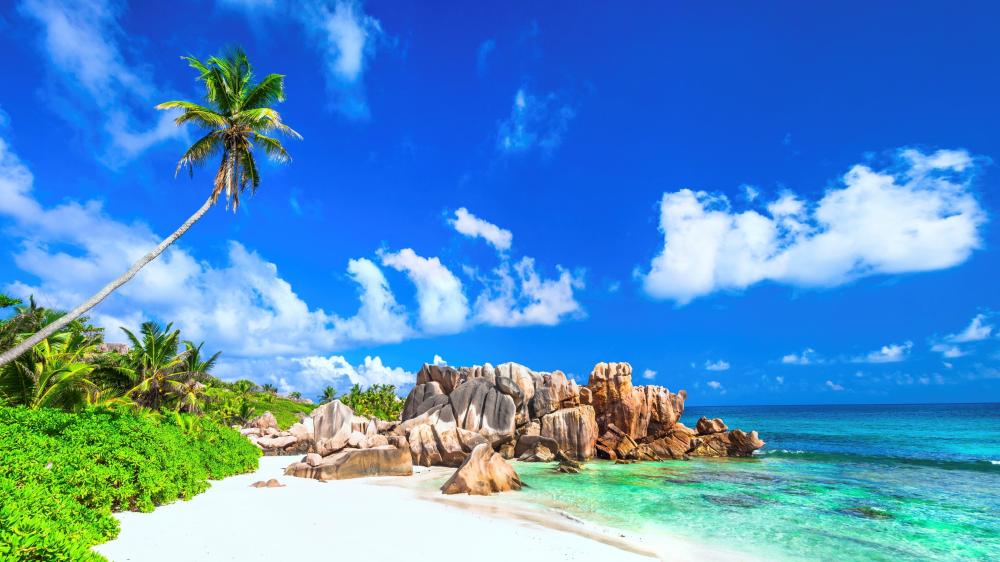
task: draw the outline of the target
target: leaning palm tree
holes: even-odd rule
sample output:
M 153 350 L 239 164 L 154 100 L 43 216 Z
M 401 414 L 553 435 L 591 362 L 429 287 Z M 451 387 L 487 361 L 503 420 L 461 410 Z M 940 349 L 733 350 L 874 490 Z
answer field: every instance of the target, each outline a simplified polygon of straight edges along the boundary
M 158 109 L 179 109 L 183 112 L 174 121 L 179 126 L 190 122 L 204 129 L 207 133 L 189 147 L 179 160 L 176 173 L 186 168 L 193 177 L 194 168 L 214 156 L 221 156 L 212 191 L 203 205 L 174 232 L 125 272 L 79 306 L 0 355 L 0 366 L 5 365 L 101 302 L 115 290 L 133 278 L 143 267 L 156 258 L 178 239 L 215 204 L 222 194 L 234 211 L 239 207 L 241 195 L 248 191 L 253 194 L 261 182 L 254 157 L 254 149 L 259 147 L 275 161 L 286 162 L 291 158 L 279 140 L 269 135 L 274 131 L 301 140 L 301 135 L 283 123 L 279 114 L 271 106 L 284 100 L 284 75 L 271 74 L 256 82 L 245 53 L 240 49 L 234 49 L 223 57 L 211 57 L 204 62 L 194 57 L 182 57 L 198 74 L 206 89 L 206 105 L 185 101 L 170 101 L 157 105 Z

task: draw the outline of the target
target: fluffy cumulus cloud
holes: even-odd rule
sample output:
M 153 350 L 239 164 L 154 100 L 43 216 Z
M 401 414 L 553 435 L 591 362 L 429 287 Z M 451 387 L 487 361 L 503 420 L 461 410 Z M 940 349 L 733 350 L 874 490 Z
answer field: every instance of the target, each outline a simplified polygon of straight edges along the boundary
M 355 0 L 301 0 L 297 2 L 277 2 L 273 0 L 216 0 L 220 5 L 231 8 L 237 8 L 254 17 L 265 17 L 297 22 L 307 34 L 323 60 L 324 74 L 332 108 L 349 119 L 363 120 L 371 117 L 365 91 L 364 76 L 380 47 L 391 43 L 379 20 L 365 13 L 362 2 Z
M 557 266 L 559 277 L 545 280 L 536 272 L 534 259 L 526 256 L 512 266 L 506 263 L 494 270 L 495 278 L 486 281 L 486 288 L 476 300 L 476 319 L 486 324 L 510 327 L 538 324 L 543 325 L 556 325 L 565 317 L 583 317 L 583 310 L 573 292 L 584 287 L 583 277 Z
M 454 217 L 448 221 L 459 233 L 472 238 L 482 238 L 498 251 L 506 251 L 510 249 L 512 242 L 512 233 L 508 230 L 501 228 L 496 225 L 475 216 L 464 207 L 455 211 Z
M 416 287 L 421 327 L 429 333 L 436 334 L 457 333 L 465 328 L 469 311 L 468 300 L 464 294 L 461 281 L 436 257 L 426 258 L 418 255 L 411 249 L 407 248 L 397 252 L 380 252 L 382 264 L 406 273 Z
M 723 386 L 719 381 L 711 380 L 706 383 L 706 385 L 715 390 L 722 391 L 724 391 Z
M 843 386 L 830 380 L 825 380 L 824 387 L 828 390 L 837 392 L 842 391 L 845 389 Z
M 705 369 L 711 371 L 725 371 L 730 369 L 730 364 L 726 361 L 721 359 L 716 361 L 705 361 Z
M 657 371 L 650 369 L 645 369 L 642 374 L 642 377 L 647 380 L 650 380 L 655 378 L 657 374 Z
M 163 91 L 136 60 L 127 60 L 125 53 L 132 51 L 134 46 L 128 44 L 128 36 L 119 23 L 123 3 L 111 0 L 25 0 L 20 6 L 21 14 L 41 27 L 40 46 L 49 63 L 43 66 L 50 71 L 57 86 L 48 89 L 46 93 L 72 122 L 86 124 L 88 129 L 103 130 L 107 138 L 108 148 L 100 157 L 106 164 L 114 166 L 132 158 L 160 141 L 184 135 L 172 122 L 173 114 L 156 112 L 153 108 L 155 96 L 162 96 Z M 95 115 L 100 117 L 95 123 L 91 121 Z
M 510 116 L 499 123 L 496 146 L 498 151 L 507 154 L 522 153 L 536 149 L 549 154 L 562 143 L 563 136 L 576 113 L 575 109 L 554 93 L 536 95 L 522 87 L 515 94 Z
M 913 343 L 909 341 L 901 344 L 891 344 L 883 346 L 879 349 L 871 352 L 854 360 L 856 362 L 879 363 L 893 363 L 902 361 L 906 359 L 913 347 Z
M 808 201 L 787 191 L 760 210 L 735 211 L 726 197 L 688 189 L 664 194 L 660 203 L 660 229 L 664 237 L 664 246 L 647 271 L 637 271 L 646 292 L 653 297 L 672 300 L 680 305 L 720 290 L 740 290 L 765 280 L 805 287 L 831 287 L 870 275 L 930 271 L 959 265 L 981 244 L 980 229 L 987 216 L 970 190 L 975 163 L 971 156 L 963 150 L 943 150 L 928 154 L 909 149 L 899 151 L 893 167 L 881 170 L 858 164 L 843 176 L 841 184 L 829 189 L 819 201 Z

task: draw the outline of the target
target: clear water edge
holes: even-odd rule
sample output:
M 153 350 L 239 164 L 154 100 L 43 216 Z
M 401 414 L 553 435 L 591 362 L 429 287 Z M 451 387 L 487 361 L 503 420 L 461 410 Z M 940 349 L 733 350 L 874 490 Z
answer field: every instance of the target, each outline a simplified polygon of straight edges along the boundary
M 689 409 L 682 420 L 691 427 L 700 415 L 720 416 L 732 427 L 758 430 L 768 445 L 756 456 L 746 459 L 701 459 L 625 465 L 594 461 L 579 475 L 554 474 L 551 464 L 519 463 L 517 469 L 528 486 L 519 497 L 586 520 L 643 535 L 666 534 L 745 553 L 755 557 L 785 560 L 1000 560 L 1000 404 L 961 405 L 725 407 Z

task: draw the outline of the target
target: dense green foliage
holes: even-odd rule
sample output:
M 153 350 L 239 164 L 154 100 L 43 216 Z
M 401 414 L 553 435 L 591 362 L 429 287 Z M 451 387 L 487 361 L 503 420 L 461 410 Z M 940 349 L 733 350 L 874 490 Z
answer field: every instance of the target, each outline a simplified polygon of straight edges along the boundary
M 123 409 L 90 409 L 77 413 L 68 413 L 53 409 L 0 406 L 0 450 L 5 458 L 0 465 L 0 560 L 100 560 L 88 547 L 114 538 L 119 528 L 110 512 L 121 510 L 151 511 L 154 506 L 180 499 L 188 499 L 208 488 L 208 478 L 216 479 L 256 469 L 259 451 L 237 432 L 207 418 L 178 413 L 164 415 Z
M 351 408 L 356 414 L 368 417 L 373 417 L 385 420 L 398 420 L 402 412 L 404 401 L 398 397 L 395 386 L 376 384 L 364 390 L 356 383 L 347 394 L 339 397 L 340 401 Z

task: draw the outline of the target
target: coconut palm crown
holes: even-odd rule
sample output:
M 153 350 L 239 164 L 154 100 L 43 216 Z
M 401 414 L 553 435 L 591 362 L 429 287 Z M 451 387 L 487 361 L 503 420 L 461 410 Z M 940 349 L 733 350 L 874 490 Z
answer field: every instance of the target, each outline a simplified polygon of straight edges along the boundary
M 298 139 L 302 136 L 282 122 L 281 115 L 270 106 L 284 100 L 284 75 L 270 73 L 258 82 L 254 82 L 254 74 L 246 55 L 241 49 L 235 48 L 223 57 L 214 56 L 202 61 L 192 56 L 183 57 L 199 74 L 198 78 L 206 87 L 206 105 L 185 101 L 170 101 L 159 104 L 156 109 L 179 109 L 183 112 L 174 120 L 178 126 L 190 123 L 205 129 L 206 133 L 187 149 L 178 162 L 176 174 L 187 168 L 192 177 L 195 168 L 215 156 L 220 156 L 219 167 L 215 177 L 212 196 L 213 204 L 222 193 L 234 211 L 238 208 L 241 196 L 248 188 L 253 194 L 261 182 L 254 156 L 254 148 L 259 147 L 271 158 L 280 162 L 289 162 L 290 156 L 279 140 L 271 135 L 275 132 Z

